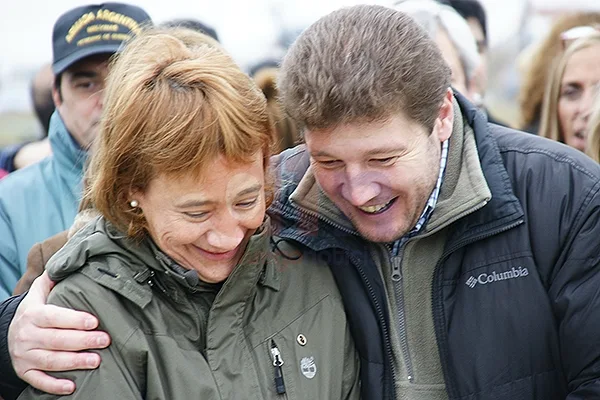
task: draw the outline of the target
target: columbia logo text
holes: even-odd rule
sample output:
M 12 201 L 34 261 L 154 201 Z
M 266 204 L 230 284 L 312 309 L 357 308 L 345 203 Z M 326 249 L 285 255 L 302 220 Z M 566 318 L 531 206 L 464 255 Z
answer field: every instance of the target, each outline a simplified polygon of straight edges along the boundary
M 525 277 L 529 275 L 528 269 L 520 266 L 518 268 L 514 268 L 514 267 L 510 270 L 504 272 L 498 273 L 494 271 L 490 273 L 483 273 L 477 276 L 471 276 L 466 280 L 465 284 L 471 288 L 475 288 L 478 284 L 485 285 L 500 281 Z

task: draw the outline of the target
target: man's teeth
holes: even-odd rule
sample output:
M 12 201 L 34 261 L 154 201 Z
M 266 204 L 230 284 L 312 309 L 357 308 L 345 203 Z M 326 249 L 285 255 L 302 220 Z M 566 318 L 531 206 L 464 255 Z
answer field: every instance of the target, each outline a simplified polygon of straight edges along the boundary
M 358 207 L 363 211 L 369 213 L 375 213 L 385 208 L 389 203 L 386 203 L 386 204 L 371 206 L 366 206 Z

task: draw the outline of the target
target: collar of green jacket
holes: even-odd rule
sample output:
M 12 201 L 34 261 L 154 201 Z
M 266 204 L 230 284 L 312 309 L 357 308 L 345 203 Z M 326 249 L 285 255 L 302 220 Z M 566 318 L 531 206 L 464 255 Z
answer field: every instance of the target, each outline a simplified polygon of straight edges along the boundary
M 486 204 L 492 197 L 481 167 L 473 129 L 464 121 L 458 102 L 453 98 L 454 114 L 453 129 L 449 144 L 448 162 L 442 184 L 438 201 L 429 221 L 421 233 L 425 235 L 439 230 L 472 211 Z M 358 235 L 357 231 L 349 220 L 324 193 L 317 182 L 310 166 L 290 197 L 290 203 L 299 208 L 305 213 L 317 216 L 335 227 Z
M 196 275 L 178 265 L 158 248 L 149 238 L 136 243 L 116 229 L 102 217 L 97 217 L 77 232 L 49 261 L 46 268 L 51 279 L 55 281 L 61 281 L 73 273 L 80 272 L 102 285 L 137 303 L 141 307 L 145 307 L 151 300 L 153 286 L 177 302 L 182 301 L 186 292 L 196 292 L 202 290 L 200 282 Z M 270 254 L 271 233 L 270 222 L 267 217 L 260 228 L 251 236 L 243 255 L 237 266 L 225 282 L 223 288 L 235 285 L 237 293 L 244 297 L 251 294 L 257 283 L 279 291 L 279 275 Z

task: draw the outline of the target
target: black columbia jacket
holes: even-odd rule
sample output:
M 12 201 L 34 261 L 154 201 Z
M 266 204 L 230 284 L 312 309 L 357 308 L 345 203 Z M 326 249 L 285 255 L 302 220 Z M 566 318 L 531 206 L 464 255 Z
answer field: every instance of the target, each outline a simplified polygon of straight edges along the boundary
M 460 96 L 456 95 L 465 119 L 474 129 L 482 168 L 493 197 L 486 206 L 455 223 L 433 278 L 432 296 L 435 328 L 449 398 L 463 400 L 600 399 L 600 166 L 577 151 L 539 137 L 488 124 L 484 116 Z M 301 147 L 284 152 L 274 159 L 280 184 L 269 213 L 279 227 L 279 235 L 319 251 L 328 261 L 343 297 L 354 340 L 361 357 L 362 396 L 365 400 L 394 399 L 393 372 L 384 283 L 362 240 L 322 221 L 317 214 L 305 214 L 288 201 L 309 164 L 307 153 Z M 16 383 L 6 348 L 6 330 L 16 305 L 14 301 L 0 305 L 0 389 L 7 400 L 24 387 Z M 510 286 L 500 283 L 509 278 Z
M 555 142 L 488 123 L 483 115 L 460 95 L 456 96 L 465 119 L 474 130 L 481 166 L 492 195 L 488 204 L 453 224 L 442 257 L 435 270 L 431 294 L 433 310 L 436 337 L 449 398 L 465 400 L 600 399 L 600 166 L 581 153 Z M 394 399 L 394 376 L 384 284 L 363 240 L 327 222 L 316 213 L 307 214 L 290 202 L 289 198 L 309 164 L 308 155 L 301 147 L 284 152 L 275 162 L 281 186 L 270 209 L 270 215 L 279 222 L 281 236 L 301 243 L 321 253 L 328 261 L 343 296 L 353 335 L 361 357 L 363 399 Z

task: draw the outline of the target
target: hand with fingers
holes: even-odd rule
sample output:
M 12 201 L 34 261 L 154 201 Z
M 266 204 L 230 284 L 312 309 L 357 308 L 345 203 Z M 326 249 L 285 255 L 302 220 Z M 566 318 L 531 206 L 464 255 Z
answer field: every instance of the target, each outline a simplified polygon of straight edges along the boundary
M 100 355 L 93 353 L 81 353 L 77 351 L 104 348 L 110 344 L 110 338 L 107 333 L 95 330 L 98 325 L 98 320 L 90 314 L 45 304 L 54 283 L 45 273 L 35 280 L 24 300 L 20 303 L 8 332 L 8 346 L 14 369 L 20 378 L 35 388 L 52 394 L 63 395 L 72 393 L 75 389 L 75 384 L 71 381 L 52 377 L 43 371 L 64 371 L 80 369 L 96 369 L 100 363 Z

